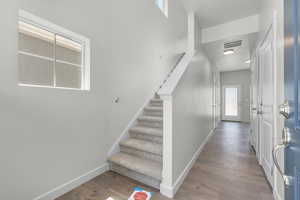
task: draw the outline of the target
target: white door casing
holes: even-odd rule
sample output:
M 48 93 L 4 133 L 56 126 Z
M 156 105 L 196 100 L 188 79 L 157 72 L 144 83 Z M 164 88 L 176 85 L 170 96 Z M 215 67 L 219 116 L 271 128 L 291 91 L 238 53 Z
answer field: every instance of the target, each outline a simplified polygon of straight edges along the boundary
M 252 58 L 251 65 L 251 112 L 250 111 L 251 117 L 251 144 L 255 150 L 257 158 L 259 159 L 260 152 L 259 143 L 259 120 L 257 112 L 259 107 L 258 98 L 259 92 L 259 68 L 257 56 L 256 55 Z
M 214 73 L 213 76 L 213 116 L 214 128 L 216 128 L 218 123 L 217 105 L 217 80 L 218 76 L 217 78 L 217 73 Z
M 275 88 L 274 71 L 274 32 L 272 27 L 267 34 L 265 39 L 259 49 L 259 66 L 260 72 L 259 81 L 260 87 L 259 108 L 259 112 L 262 112 L 259 116 L 260 154 L 260 162 L 264 170 L 268 180 L 272 187 L 274 183 L 273 172 L 272 147 L 274 143 L 273 139 L 275 124 L 274 111 L 275 103 L 274 86 Z

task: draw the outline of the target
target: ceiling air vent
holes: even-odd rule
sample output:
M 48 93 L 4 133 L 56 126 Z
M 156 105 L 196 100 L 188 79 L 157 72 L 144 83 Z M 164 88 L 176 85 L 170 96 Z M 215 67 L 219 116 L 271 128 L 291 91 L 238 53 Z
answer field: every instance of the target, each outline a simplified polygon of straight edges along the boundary
M 229 42 L 224 44 L 224 49 L 233 48 L 240 47 L 242 44 L 242 40 L 238 40 L 238 41 Z

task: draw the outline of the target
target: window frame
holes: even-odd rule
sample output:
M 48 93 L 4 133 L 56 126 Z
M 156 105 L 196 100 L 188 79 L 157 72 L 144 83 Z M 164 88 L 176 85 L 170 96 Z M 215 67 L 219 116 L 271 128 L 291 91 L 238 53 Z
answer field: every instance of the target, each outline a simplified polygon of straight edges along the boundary
M 165 16 L 167 19 L 169 16 L 169 0 L 155 0 L 155 3 L 156 5 L 161 11 Z M 162 4 L 163 2 L 163 7 L 161 7 L 159 1 L 163 1 Z
M 90 91 L 90 78 L 91 56 L 91 49 L 90 40 L 86 37 L 79 34 L 73 32 L 55 24 L 49 21 L 36 16 L 24 10 L 19 10 L 18 27 L 20 21 L 37 27 L 45 30 L 56 35 L 61 36 L 65 38 L 81 44 L 82 46 L 82 61 L 81 68 L 82 66 L 81 81 L 81 88 L 57 87 L 56 85 L 50 86 L 39 85 L 31 84 L 18 83 L 19 86 L 38 87 L 47 88 L 51 88 L 64 89 L 73 90 Z M 56 62 L 56 56 L 53 56 L 54 62 Z M 23 53 L 18 49 L 18 54 Z M 74 67 L 77 67 L 74 63 Z M 55 79 L 55 73 L 53 78 Z

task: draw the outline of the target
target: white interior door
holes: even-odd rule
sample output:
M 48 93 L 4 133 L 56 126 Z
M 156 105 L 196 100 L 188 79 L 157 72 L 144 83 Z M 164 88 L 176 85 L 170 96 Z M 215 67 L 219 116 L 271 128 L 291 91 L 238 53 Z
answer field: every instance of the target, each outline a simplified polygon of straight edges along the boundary
M 272 154 L 273 141 L 274 125 L 274 101 L 275 103 L 274 96 L 274 80 L 273 76 L 274 70 L 274 56 L 273 33 L 272 29 L 268 34 L 264 42 L 260 48 L 259 53 L 260 67 L 260 81 L 259 79 L 260 87 L 260 99 L 259 114 L 260 112 L 259 118 L 260 148 L 261 164 L 270 183 L 273 187 L 273 180 L 272 169 L 273 165 Z
M 259 146 L 259 120 L 257 112 L 258 112 L 258 107 L 259 107 L 258 103 L 259 87 L 258 89 L 259 84 L 258 80 L 259 76 L 259 66 L 257 61 L 257 57 L 256 56 L 252 59 L 251 66 L 251 110 L 250 115 L 251 113 L 251 144 L 255 150 L 256 154 L 259 160 L 260 151 Z
M 231 85 L 229 86 L 223 86 L 223 109 L 223 120 L 232 121 L 241 121 L 240 100 L 240 86 L 236 85 Z

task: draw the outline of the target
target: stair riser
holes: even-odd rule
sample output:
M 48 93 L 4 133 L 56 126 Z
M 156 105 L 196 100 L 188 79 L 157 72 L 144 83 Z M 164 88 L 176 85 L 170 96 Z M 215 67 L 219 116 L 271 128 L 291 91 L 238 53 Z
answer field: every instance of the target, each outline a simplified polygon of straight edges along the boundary
M 120 151 L 128 154 L 136 156 L 142 158 L 155 161 L 161 163 L 162 162 L 162 158 L 161 155 L 159 155 L 147 152 L 137 150 L 129 147 L 121 146 L 120 147 Z
M 160 103 L 152 102 L 151 101 L 150 106 L 157 107 L 163 108 L 161 107 L 163 107 L 163 103 Z
M 143 120 L 139 120 L 138 123 L 139 125 L 148 127 L 153 128 L 161 128 L 163 127 L 163 123 L 161 122 L 156 122 Z
M 124 176 L 126 176 L 137 181 L 150 186 L 157 189 L 160 189 L 160 185 L 161 181 L 156 179 L 139 173 L 128 169 L 121 166 L 117 165 L 113 163 L 110 163 L 110 170 L 115 172 Z
M 130 133 L 130 137 L 137 139 L 149 141 L 155 143 L 162 144 L 163 142 L 163 138 L 158 136 L 154 136 L 146 134 L 131 132 Z
M 144 113 L 146 116 L 153 116 L 158 117 L 156 116 L 161 117 L 163 116 L 163 112 L 161 111 L 151 111 L 145 110 Z

